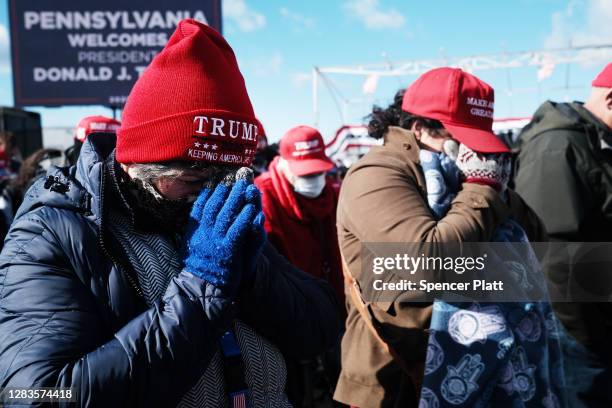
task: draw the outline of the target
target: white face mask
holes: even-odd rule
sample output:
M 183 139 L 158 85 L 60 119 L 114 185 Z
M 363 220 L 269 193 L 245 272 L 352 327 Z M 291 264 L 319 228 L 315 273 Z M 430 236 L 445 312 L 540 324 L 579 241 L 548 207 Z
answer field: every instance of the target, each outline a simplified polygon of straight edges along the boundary
M 295 192 L 299 194 L 308 198 L 314 198 L 319 196 L 322 192 L 325 186 L 325 174 L 323 173 L 318 175 L 307 177 L 296 177 L 293 183 L 293 188 Z

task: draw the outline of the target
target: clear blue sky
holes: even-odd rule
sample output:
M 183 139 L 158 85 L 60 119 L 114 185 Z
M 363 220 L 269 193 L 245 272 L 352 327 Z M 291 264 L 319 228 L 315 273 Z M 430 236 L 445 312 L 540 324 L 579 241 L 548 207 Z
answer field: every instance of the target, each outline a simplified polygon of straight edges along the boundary
M 544 0 L 468 1 L 442 0 L 424 1 L 374 0 L 284 1 L 224 0 L 224 34 L 235 50 L 255 109 L 272 140 L 277 140 L 287 128 L 300 123 L 312 124 L 313 119 L 310 77 L 313 66 L 329 66 L 384 62 L 383 52 L 390 61 L 460 56 L 530 50 L 574 44 L 612 43 L 612 0 Z M 588 94 L 590 80 L 605 64 L 604 60 L 588 65 L 557 66 L 549 78 L 538 83 L 536 68 L 511 70 L 479 71 L 474 73 L 496 87 L 496 117 L 529 116 L 544 99 L 563 100 L 584 100 Z M 387 103 L 397 88 L 410 84 L 414 77 L 380 79 L 375 95 L 362 95 L 363 78 L 330 76 L 345 98 L 361 100 L 349 107 L 345 121 L 358 124 L 367 113 L 373 102 Z M 11 106 L 13 102 L 8 45 L 6 0 L 0 0 L 0 105 Z M 108 109 L 92 106 L 75 108 L 33 109 L 42 113 L 43 126 L 73 126 L 80 117 L 91 114 L 110 114 Z M 343 122 L 326 87 L 320 86 L 321 129 L 327 139 Z

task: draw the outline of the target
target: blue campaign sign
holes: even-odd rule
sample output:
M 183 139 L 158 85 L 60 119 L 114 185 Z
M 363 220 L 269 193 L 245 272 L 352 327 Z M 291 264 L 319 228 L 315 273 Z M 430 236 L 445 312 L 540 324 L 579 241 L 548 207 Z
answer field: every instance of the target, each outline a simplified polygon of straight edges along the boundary
M 138 76 L 167 42 L 178 22 L 184 18 L 192 18 L 205 23 L 221 32 L 221 0 L 89 0 L 85 1 L 65 0 L 9 0 L 9 11 L 15 106 L 108 105 L 121 107 Z

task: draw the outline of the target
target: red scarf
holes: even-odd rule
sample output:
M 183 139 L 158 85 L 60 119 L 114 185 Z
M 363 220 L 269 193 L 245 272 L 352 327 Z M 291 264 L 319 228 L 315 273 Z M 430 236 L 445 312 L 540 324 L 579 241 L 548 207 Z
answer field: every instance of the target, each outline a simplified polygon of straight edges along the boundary
M 263 208 L 266 219 L 265 226 L 270 241 L 280 253 L 286 257 L 290 262 L 302 270 L 319 278 L 328 278 L 338 297 L 341 306 L 344 302 L 344 291 L 341 264 L 337 238 L 336 219 L 337 192 L 329 181 L 320 196 L 314 198 L 306 198 L 293 191 L 293 187 L 278 166 L 279 159 L 277 156 L 269 166 L 269 171 L 258 177 L 255 182 L 262 192 L 263 198 Z M 326 261 L 329 266 L 329 276 L 325 276 L 323 266 Z

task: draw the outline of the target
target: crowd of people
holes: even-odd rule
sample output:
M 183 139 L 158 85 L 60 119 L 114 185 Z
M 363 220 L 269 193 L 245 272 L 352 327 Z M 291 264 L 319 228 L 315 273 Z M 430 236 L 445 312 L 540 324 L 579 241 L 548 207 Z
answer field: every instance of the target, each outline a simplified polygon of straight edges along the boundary
M 459 68 L 431 69 L 396 95 L 388 107 L 375 106 L 368 120 L 369 135 L 382 141 L 346 172 L 338 169 L 326 154 L 324 140 L 318 129 L 303 125 L 288 129 L 277 145 L 268 145 L 264 128 L 256 117 L 232 48 L 218 32 L 192 19 L 183 20 L 166 45 L 134 85 L 119 120 L 88 116 L 76 126 L 74 146 L 64 152 L 42 148 L 18 166 L 11 162 L 15 144 L 10 133 L 0 133 L 0 204 L 4 243 L 0 259 L 0 389 L 52 387 L 74 389 L 76 406 L 285 407 L 612 407 L 612 309 L 608 302 L 571 302 L 576 282 L 590 281 L 609 301 L 612 290 L 605 265 L 580 263 L 573 252 L 552 264 L 528 264 L 534 279 L 548 280 L 551 290 L 568 295 L 564 303 L 545 298 L 532 301 L 417 301 L 413 291 L 398 292 L 391 301 L 373 301 L 364 290 L 369 280 L 363 252 L 368 243 L 424 243 L 427 254 L 440 254 L 449 243 L 612 242 L 612 62 L 592 82 L 592 92 L 586 103 L 544 103 L 520 135 L 517 153 L 492 132 L 495 91 L 487 83 Z

